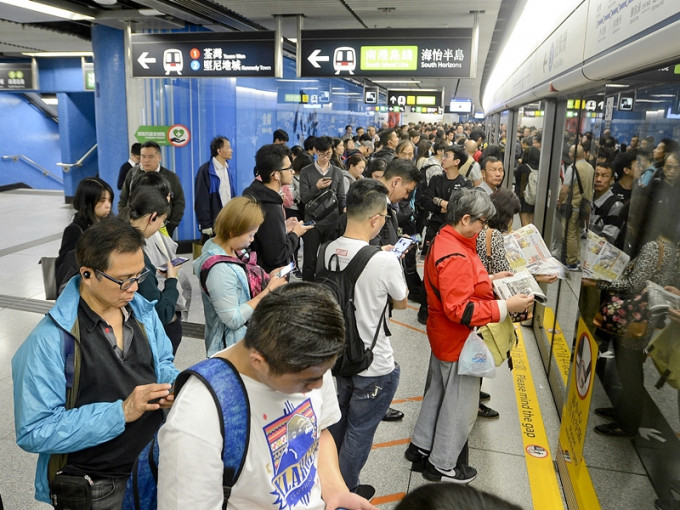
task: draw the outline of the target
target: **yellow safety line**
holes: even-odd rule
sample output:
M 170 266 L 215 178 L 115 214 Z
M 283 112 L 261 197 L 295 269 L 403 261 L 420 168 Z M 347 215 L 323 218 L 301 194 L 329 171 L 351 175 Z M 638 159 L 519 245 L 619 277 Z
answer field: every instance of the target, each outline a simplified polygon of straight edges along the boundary
M 553 327 L 554 317 L 554 311 L 549 307 L 545 307 L 543 325 L 549 342 L 553 335 L 552 329 L 554 328 L 553 357 L 559 369 L 559 373 L 565 386 L 567 385 L 571 356 L 571 350 L 568 345 L 558 321 Z
M 558 509 L 563 510 L 564 507 L 549 445 L 545 430 L 522 334 L 521 327 L 516 326 L 519 342 L 512 350 L 512 356 L 514 367 L 512 371 L 527 471 L 533 502 L 533 508 L 544 510 Z

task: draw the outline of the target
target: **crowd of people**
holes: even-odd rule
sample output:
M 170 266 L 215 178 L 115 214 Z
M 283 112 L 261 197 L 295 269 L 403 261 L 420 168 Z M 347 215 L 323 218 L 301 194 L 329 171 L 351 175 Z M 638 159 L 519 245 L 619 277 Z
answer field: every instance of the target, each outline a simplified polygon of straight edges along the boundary
M 462 347 L 475 328 L 512 319 L 519 322 L 529 316 L 534 297 L 520 293 L 504 301 L 493 296 L 492 279 L 511 275 L 501 240 L 518 212 L 522 225 L 532 222 L 535 200 L 529 193 L 540 161 L 541 133 L 527 128 L 518 132 L 514 192 L 504 187 L 505 132 L 496 145 L 486 144 L 483 125 L 434 125 L 421 123 L 389 128 L 347 126 L 342 137 L 308 137 L 302 146 L 287 147 L 288 135 L 282 130 L 256 152 L 252 183 L 237 196 L 230 140 L 219 135 L 210 142 L 210 158 L 195 174 L 194 205 L 203 252 L 192 263 L 200 284 L 205 320 L 205 356 L 225 359 L 240 374 L 250 405 L 251 431 L 243 473 L 232 489 L 229 504 L 235 508 L 267 507 L 279 501 L 304 502 L 306 508 L 367 508 L 376 489 L 359 481 L 379 422 L 401 420 L 405 414 L 390 407 L 402 372 L 390 344 L 390 314 L 411 300 L 419 304 L 418 320 L 426 325 L 431 354 L 423 403 L 405 456 L 427 480 L 469 483 L 478 473 L 469 463 L 467 440 L 477 417 L 496 418 L 499 413 L 480 402 L 490 397 L 480 389 L 481 378 L 457 374 Z M 93 509 L 119 508 L 136 455 L 165 421 L 160 433 L 159 508 L 220 507 L 224 497 L 221 431 L 209 390 L 193 376 L 177 396 L 170 387 L 178 373 L 172 362 L 182 339 L 182 319 L 190 303 L 190 282 L 182 277 L 172 233 L 184 215 L 185 197 L 176 174 L 161 166 L 160 146 L 148 142 L 134 145 L 119 175 L 119 218 L 112 218 L 113 189 L 99 177 L 85 178 L 76 189 L 74 221 L 65 230 L 57 264 L 57 279 L 62 291 L 54 306 L 12 358 L 17 438 L 20 447 L 40 454 L 36 475 L 36 499 L 49 502 L 56 473 L 85 474 L 92 479 Z M 680 167 L 676 143 L 664 138 L 651 157 L 639 139 L 625 151 L 605 138 L 595 155 L 591 139 L 568 139 L 558 205 L 568 205 L 563 221 L 566 238 L 565 264 L 578 271 L 582 228 L 589 228 L 632 255 L 633 262 L 620 282 L 584 282 L 605 291 L 636 291 L 646 278 L 663 285 L 675 285 L 678 229 L 654 218 L 679 204 L 674 189 Z M 355 320 L 362 343 L 373 352 L 369 366 L 356 374 L 337 376 L 334 385 L 330 372 L 345 343 L 342 310 L 316 281 L 322 270 L 344 270 L 365 246 L 377 246 L 354 285 Z M 414 247 L 399 257 L 391 250 L 403 236 L 412 239 Z M 589 220 L 578 214 L 585 202 L 592 203 Z M 423 279 L 416 269 L 417 251 L 425 262 Z M 622 370 L 640 363 L 635 351 Z M 608 432 L 621 435 L 622 426 L 615 422 Z M 540 275 L 537 280 L 551 283 L 556 275 Z

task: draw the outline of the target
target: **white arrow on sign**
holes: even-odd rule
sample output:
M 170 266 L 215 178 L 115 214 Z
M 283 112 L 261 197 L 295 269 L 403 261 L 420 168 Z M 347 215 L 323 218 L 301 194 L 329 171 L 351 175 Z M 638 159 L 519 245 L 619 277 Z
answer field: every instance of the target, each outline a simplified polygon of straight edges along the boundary
M 152 57 L 148 57 L 148 51 L 147 53 L 146 51 L 142 53 L 138 59 L 139 64 L 145 69 L 149 69 L 148 63 L 149 64 L 156 63 L 156 58 Z
M 390 101 L 393 105 L 397 100 L 396 96 L 390 96 Z
M 317 62 L 329 62 L 330 57 L 326 55 L 320 55 L 321 49 L 315 49 L 308 58 L 309 62 L 316 68 L 322 67 Z
M 651 440 L 654 439 L 661 442 L 666 442 L 666 439 L 661 436 L 661 432 L 655 429 L 651 428 L 647 428 L 639 427 L 639 433 L 641 437 L 647 440 Z

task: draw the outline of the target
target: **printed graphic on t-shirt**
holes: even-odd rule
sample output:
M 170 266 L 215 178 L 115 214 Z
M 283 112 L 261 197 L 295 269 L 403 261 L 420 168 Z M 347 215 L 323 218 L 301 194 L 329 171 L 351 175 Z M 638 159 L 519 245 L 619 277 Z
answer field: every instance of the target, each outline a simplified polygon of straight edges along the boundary
M 276 488 L 272 493 L 276 498 L 274 503 L 278 505 L 280 510 L 292 508 L 300 504 L 303 509 L 309 504 L 311 491 L 314 485 L 316 474 L 316 468 L 314 461 L 318 447 L 318 428 L 317 420 L 311 401 L 307 399 L 295 408 L 288 401 L 283 416 L 268 424 L 263 429 L 270 449 L 274 470 L 272 485 Z

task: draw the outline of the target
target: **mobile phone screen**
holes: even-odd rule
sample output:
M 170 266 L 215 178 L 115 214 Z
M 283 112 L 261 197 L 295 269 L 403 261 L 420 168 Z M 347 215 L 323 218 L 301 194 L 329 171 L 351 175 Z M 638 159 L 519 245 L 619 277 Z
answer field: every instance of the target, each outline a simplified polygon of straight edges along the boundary
M 401 237 L 397 242 L 391 251 L 399 257 L 407 250 L 409 246 L 415 242 L 412 238 L 407 238 Z
M 303 226 L 309 226 L 317 224 L 315 220 L 311 220 L 306 222 L 305 223 L 304 221 Z
M 188 258 L 181 257 L 177 257 L 171 261 L 171 263 L 173 266 L 177 266 L 183 264 L 189 260 Z
M 275 276 L 280 277 L 282 277 L 286 275 L 292 271 L 295 267 L 295 263 L 291 262 L 286 266 L 279 271 Z

